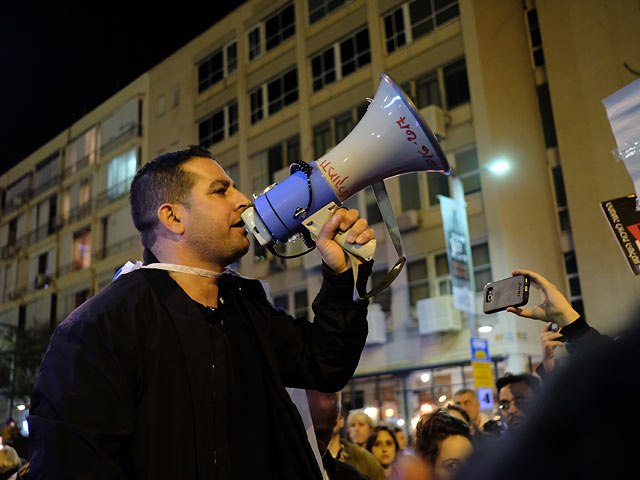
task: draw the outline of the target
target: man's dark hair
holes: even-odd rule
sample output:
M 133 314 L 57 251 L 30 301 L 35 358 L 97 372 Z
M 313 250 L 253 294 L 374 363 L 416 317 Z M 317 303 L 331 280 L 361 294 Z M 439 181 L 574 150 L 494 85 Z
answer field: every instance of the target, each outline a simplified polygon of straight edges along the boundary
M 438 455 L 440 443 L 450 436 L 462 436 L 473 442 L 469 426 L 463 421 L 450 415 L 445 409 L 439 409 L 430 414 L 423 415 L 417 425 L 416 430 L 416 453 L 433 465 Z
M 141 242 L 147 249 L 155 243 L 155 227 L 158 223 L 157 210 L 164 203 L 185 203 L 197 179 L 195 175 L 183 169 L 182 165 L 193 158 L 200 157 L 216 159 L 205 147 L 192 145 L 188 149 L 160 155 L 144 165 L 138 170 L 131 183 L 129 197 L 132 219 L 135 227 L 140 232 Z
M 504 376 L 499 378 L 496 382 L 496 388 L 498 393 L 505 386 L 517 383 L 522 382 L 526 383 L 533 392 L 536 393 L 540 390 L 541 385 L 539 379 L 535 376 L 523 373 L 516 375 L 507 372 Z

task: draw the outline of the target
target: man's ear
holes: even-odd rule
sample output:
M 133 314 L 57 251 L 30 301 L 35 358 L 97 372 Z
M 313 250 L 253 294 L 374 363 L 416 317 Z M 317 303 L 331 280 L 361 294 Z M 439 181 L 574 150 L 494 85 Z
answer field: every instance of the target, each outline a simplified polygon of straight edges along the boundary
M 165 203 L 158 208 L 157 214 L 160 221 L 172 234 L 181 235 L 184 233 L 184 224 L 181 220 L 183 209 L 180 205 Z

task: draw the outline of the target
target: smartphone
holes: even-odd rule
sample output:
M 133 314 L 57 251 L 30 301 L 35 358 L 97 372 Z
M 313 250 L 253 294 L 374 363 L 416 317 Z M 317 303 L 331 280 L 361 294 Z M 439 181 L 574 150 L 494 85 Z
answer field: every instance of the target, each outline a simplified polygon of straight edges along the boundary
M 528 303 L 530 283 L 529 277 L 522 275 L 517 275 L 512 277 L 486 284 L 484 288 L 483 311 L 486 314 L 496 313 L 505 309 L 510 306 L 519 307 Z

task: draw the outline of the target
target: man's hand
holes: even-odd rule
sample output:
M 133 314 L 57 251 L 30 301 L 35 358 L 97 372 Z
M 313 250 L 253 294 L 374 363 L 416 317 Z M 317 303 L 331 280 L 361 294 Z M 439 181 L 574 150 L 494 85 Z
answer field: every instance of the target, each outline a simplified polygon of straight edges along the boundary
M 512 272 L 512 276 L 521 274 L 529 276 L 532 285 L 536 287 L 541 293 L 542 302 L 532 309 L 523 309 L 516 307 L 508 307 L 507 311 L 522 317 L 540 320 L 547 322 L 554 322 L 561 328 L 571 323 L 579 318 L 579 314 L 573 309 L 571 305 L 558 289 L 544 277 L 532 271 L 516 269 Z
M 347 242 L 362 245 L 375 238 L 374 230 L 369 228 L 366 219 L 360 218 L 358 210 L 352 209 L 339 208 L 334 214 L 329 221 L 326 222 L 320 231 L 316 240 L 316 245 L 323 260 L 331 269 L 337 273 L 341 273 L 347 270 L 351 266 L 349 260 L 341 246 L 333 240 L 338 231 L 342 232 L 351 229 L 346 239 Z
M 555 349 L 559 346 L 564 346 L 563 342 L 559 340 L 563 336 L 559 333 L 551 330 L 552 322 L 548 322 L 545 329 L 541 335 L 542 353 L 542 363 L 546 372 L 552 371 L 555 367 L 555 359 L 554 355 Z

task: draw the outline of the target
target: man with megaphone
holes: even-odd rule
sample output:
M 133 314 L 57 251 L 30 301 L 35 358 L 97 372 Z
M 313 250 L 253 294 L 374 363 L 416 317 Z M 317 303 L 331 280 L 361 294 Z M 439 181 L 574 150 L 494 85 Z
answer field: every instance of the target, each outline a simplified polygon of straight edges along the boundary
M 240 276 L 227 268 L 249 251 L 249 242 L 241 216 L 250 203 L 206 149 L 193 146 L 186 150 L 162 155 L 141 167 L 131 184 L 130 197 L 132 217 L 144 247 L 144 262 L 127 263 L 107 288 L 83 304 L 56 328 L 37 377 L 29 419 L 31 438 L 31 477 L 53 479 L 83 478 L 286 479 L 322 479 L 300 416 L 284 387 L 292 387 L 339 392 L 353 375 L 367 336 L 367 301 L 352 301 L 353 278 L 350 261 L 334 237 L 341 231 L 347 231 L 346 244 L 364 245 L 374 239 L 374 232 L 356 210 L 338 209 L 317 233 L 316 245 L 323 260 L 323 284 L 313 304 L 315 321 L 297 320 L 271 305 L 260 282 Z M 371 270 L 371 261 L 360 265 L 356 286 L 362 293 Z

